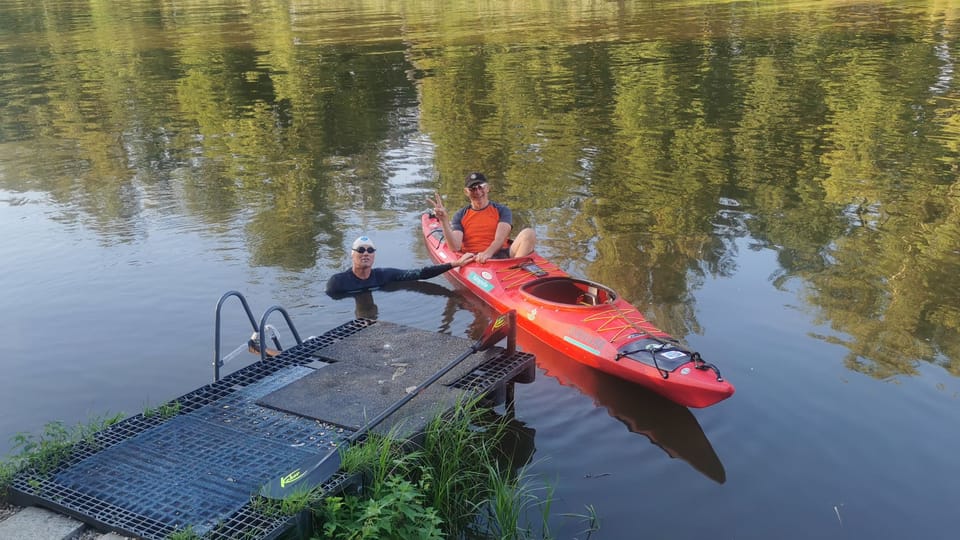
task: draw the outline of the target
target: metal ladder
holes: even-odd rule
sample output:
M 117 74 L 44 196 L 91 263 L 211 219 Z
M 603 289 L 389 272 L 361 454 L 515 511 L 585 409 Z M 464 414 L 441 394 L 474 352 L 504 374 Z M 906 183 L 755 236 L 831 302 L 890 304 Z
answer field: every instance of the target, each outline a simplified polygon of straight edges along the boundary
M 214 378 L 215 382 L 220 380 L 220 368 L 239 354 L 245 348 L 249 348 L 247 343 L 241 345 L 221 358 L 221 311 L 226 300 L 232 296 L 238 298 L 241 303 L 253 330 L 260 341 L 259 351 L 261 356 L 260 361 L 267 361 L 265 336 L 269 336 L 278 351 L 283 350 L 279 340 L 279 334 L 274 326 L 267 324 L 268 317 L 275 312 L 280 312 L 298 345 L 302 345 L 303 342 L 288 313 L 284 308 L 278 305 L 271 306 L 263 313 L 258 324 L 255 319 L 247 301 L 240 292 L 232 290 L 222 294 L 217 304 L 215 316 L 215 325 Z

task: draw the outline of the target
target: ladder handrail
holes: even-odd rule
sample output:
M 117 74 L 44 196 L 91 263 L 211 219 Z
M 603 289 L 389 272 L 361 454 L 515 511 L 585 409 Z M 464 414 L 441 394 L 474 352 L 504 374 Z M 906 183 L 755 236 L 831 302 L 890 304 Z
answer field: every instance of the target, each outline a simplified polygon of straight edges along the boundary
M 240 292 L 232 290 L 223 294 L 218 301 L 215 314 L 214 381 L 220 381 L 220 368 L 224 365 L 224 361 L 221 357 L 221 316 L 222 306 L 229 297 L 238 297 L 259 343 L 260 361 L 266 361 L 267 338 L 268 334 L 278 351 L 283 351 L 276 329 L 271 325 L 266 324 L 268 317 L 275 311 L 279 311 L 285 319 L 287 325 L 294 337 L 297 345 L 303 345 L 302 340 L 287 311 L 279 305 L 272 306 L 265 311 L 258 324 L 246 299 Z
M 275 311 L 279 311 L 284 318 L 296 341 L 297 345 L 302 345 L 303 342 L 288 313 L 284 308 L 278 305 L 274 305 L 267 309 L 261 317 L 258 331 L 261 338 L 260 354 L 262 362 L 266 360 L 266 351 L 265 340 L 263 339 L 267 326 L 266 322 L 269 316 Z M 276 337 L 274 336 L 275 344 L 279 347 Z
M 220 380 L 220 368 L 224 363 L 221 357 L 221 310 L 224 303 L 229 297 L 234 296 L 239 299 L 251 325 L 252 330 L 256 332 L 258 329 L 256 321 L 247 301 L 241 293 L 235 290 L 231 290 L 223 294 L 217 303 L 215 315 L 215 339 L 214 378 L 215 382 Z

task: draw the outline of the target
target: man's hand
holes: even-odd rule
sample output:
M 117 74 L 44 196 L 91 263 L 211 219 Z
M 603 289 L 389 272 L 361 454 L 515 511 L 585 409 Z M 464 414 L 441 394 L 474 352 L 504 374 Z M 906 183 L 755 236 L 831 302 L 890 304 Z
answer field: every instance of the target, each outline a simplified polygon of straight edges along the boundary
M 473 253 L 465 253 L 456 261 L 451 265 L 455 268 L 460 267 L 474 260 L 475 256 Z
M 435 216 L 442 221 L 445 221 L 448 217 L 447 212 L 443 204 L 441 197 L 438 192 L 435 192 L 433 198 L 428 198 L 427 200 L 428 204 L 433 204 L 434 208 L 433 209 Z
M 459 251 L 462 247 L 463 234 L 462 231 L 453 230 L 450 222 L 449 215 L 438 192 L 435 192 L 433 198 L 428 198 L 427 201 L 429 204 L 433 204 L 433 210 L 434 214 L 438 219 L 442 228 L 444 237 L 450 248 L 454 251 Z
M 488 252 L 491 250 L 487 250 L 476 254 L 475 259 L 477 263 L 483 264 L 493 256 L 497 251 L 493 251 L 492 253 Z

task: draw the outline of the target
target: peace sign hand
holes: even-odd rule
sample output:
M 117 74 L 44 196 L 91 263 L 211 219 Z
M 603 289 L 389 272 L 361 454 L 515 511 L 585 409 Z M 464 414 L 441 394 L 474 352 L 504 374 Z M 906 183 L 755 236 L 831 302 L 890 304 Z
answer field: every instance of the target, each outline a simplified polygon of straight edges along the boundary
M 448 216 L 447 212 L 444 206 L 441 198 L 438 192 L 435 192 L 432 199 L 428 198 L 427 202 L 434 205 L 433 211 L 435 216 L 444 221 Z

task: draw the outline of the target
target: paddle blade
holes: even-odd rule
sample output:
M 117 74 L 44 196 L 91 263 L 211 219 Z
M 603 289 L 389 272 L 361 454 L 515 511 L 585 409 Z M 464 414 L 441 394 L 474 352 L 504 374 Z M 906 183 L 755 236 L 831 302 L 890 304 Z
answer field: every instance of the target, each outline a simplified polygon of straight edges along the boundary
M 308 491 L 324 483 L 336 474 L 341 464 L 341 458 L 338 446 L 326 454 L 308 457 L 299 463 L 295 468 L 263 485 L 260 491 L 261 496 L 274 500 L 283 499 L 296 493 Z
M 473 347 L 474 351 L 480 351 L 488 349 L 503 339 L 508 337 L 513 326 L 512 322 L 516 312 L 512 310 L 500 315 L 488 325 L 481 337 Z

